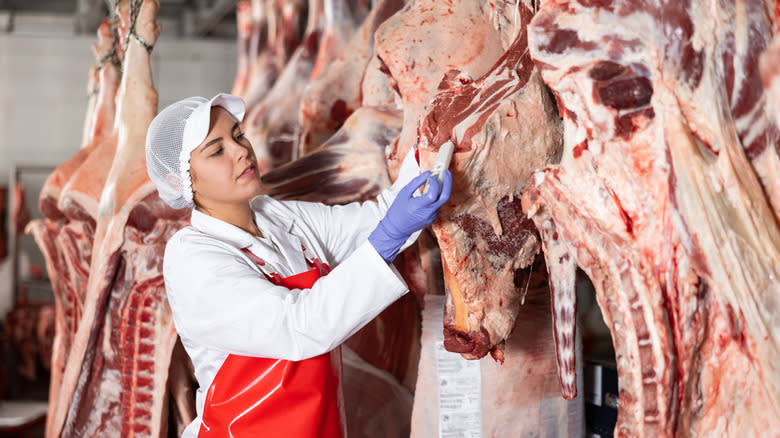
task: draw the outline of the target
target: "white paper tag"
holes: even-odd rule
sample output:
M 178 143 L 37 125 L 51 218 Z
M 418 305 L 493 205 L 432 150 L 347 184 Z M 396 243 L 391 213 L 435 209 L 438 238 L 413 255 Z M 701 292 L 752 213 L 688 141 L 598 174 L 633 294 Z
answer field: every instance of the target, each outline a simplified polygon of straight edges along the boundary
M 482 421 L 481 408 L 481 383 L 480 360 L 466 360 L 459 354 L 446 351 L 442 340 L 438 340 L 436 344 L 436 358 L 438 377 L 439 411 L 439 438 L 481 438 L 481 425 Z

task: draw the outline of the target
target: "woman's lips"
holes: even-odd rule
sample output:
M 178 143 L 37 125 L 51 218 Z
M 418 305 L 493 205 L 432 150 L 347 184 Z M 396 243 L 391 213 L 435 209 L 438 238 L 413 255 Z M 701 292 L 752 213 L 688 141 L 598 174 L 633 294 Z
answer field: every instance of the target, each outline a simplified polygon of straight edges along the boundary
M 239 175 L 238 179 L 239 179 L 254 175 L 256 171 L 255 165 L 254 164 L 249 166 Z

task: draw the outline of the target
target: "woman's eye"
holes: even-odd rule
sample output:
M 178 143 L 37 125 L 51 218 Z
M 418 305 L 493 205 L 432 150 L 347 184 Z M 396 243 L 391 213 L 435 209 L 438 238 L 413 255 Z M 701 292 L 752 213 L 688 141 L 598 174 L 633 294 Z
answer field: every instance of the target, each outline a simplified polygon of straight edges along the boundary
M 236 134 L 235 139 L 238 141 L 243 140 L 245 138 L 245 134 L 243 132 Z
M 211 157 L 217 156 L 221 154 L 223 149 L 222 147 L 218 147 L 210 156 Z

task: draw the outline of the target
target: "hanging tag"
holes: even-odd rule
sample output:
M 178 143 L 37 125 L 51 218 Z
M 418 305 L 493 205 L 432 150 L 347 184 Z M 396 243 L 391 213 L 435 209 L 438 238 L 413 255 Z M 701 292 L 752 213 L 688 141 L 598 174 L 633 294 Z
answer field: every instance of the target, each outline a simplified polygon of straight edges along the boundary
M 446 351 L 443 344 L 443 339 L 438 339 L 435 345 L 439 400 L 439 438 L 481 438 L 482 421 L 481 404 L 481 373 L 479 360 L 466 360 L 459 354 Z

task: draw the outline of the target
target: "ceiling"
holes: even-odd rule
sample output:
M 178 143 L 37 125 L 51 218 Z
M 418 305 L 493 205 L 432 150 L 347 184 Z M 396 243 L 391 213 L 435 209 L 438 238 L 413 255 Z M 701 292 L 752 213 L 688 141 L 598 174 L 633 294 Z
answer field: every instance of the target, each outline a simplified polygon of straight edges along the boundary
M 54 33 L 93 34 L 103 19 L 108 16 L 108 6 L 115 4 L 116 0 L 0 0 L 0 33 L 37 33 L 50 34 Z M 169 35 L 173 34 L 180 38 L 236 38 L 235 7 L 239 0 L 157 0 L 161 3 L 158 18 Z

